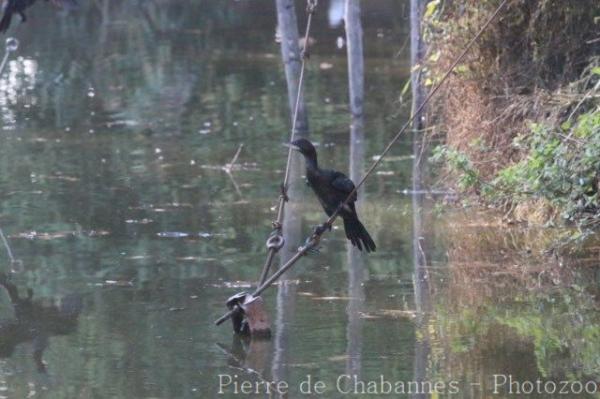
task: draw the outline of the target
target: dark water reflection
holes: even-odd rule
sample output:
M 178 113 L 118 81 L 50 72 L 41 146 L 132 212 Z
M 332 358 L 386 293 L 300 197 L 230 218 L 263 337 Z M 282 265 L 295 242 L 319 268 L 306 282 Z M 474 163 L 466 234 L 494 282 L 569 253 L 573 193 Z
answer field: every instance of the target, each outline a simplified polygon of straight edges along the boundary
M 410 185 L 412 143 L 403 141 L 366 187 L 360 210 L 380 249 L 373 256 L 361 257 L 348 248 L 340 230 L 328 235 L 321 254 L 304 259 L 286 280 L 265 295 L 276 328 L 273 340 L 245 342 L 231 336 L 228 327 L 214 328 L 211 323 L 224 310 L 223 299 L 254 284 L 264 259 L 264 240 L 269 231 L 284 159 L 289 117 L 285 80 L 275 39 L 275 10 L 267 1 L 149 2 L 102 1 L 85 3 L 75 15 L 59 16 L 41 6 L 33 8 L 29 23 L 12 28 L 23 45 L 0 80 L 0 223 L 23 267 L 12 279 L 24 298 L 28 286 L 44 315 L 34 321 L 39 343 L 25 333 L 1 334 L 1 347 L 11 347 L 0 360 L 0 395 L 7 397 L 214 397 L 218 386 L 217 374 L 237 374 L 242 380 L 285 379 L 294 389 L 307 374 L 328 383 L 328 397 L 336 397 L 335 380 L 343 373 L 357 374 L 364 379 L 412 380 L 419 361 L 426 379 L 458 379 L 467 386 L 525 357 L 515 369 L 523 377 L 566 375 L 572 378 L 598 375 L 597 304 L 589 288 L 592 278 L 574 275 L 551 290 L 529 290 L 529 281 L 510 281 L 458 268 L 465 262 L 484 263 L 476 249 L 487 233 L 488 242 L 508 242 L 515 238 L 499 229 L 486 228 L 475 234 L 446 227 L 445 221 L 427 220 L 424 225 L 431 276 L 431 313 L 415 316 L 412 201 L 398 193 Z M 408 29 L 404 2 L 382 1 L 365 3 L 366 99 L 365 147 L 353 147 L 355 174 L 381 149 L 407 115 L 396 100 L 409 72 L 408 53 L 402 50 Z M 345 50 L 336 47 L 342 28 L 329 26 L 329 14 L 321 12 L 315 24 L 315 48 L 308 72 L 306 94 L 312 134 L 327 165 L 346 171 L 349 159 Z M 294 189 L 286 236 L 298 245 L 323 214 L 301 182 Z M 78 311 L 56 331 L 44 325 L 46 318 L 61 317 L 65 302 Z M 23 322 L 5 294 L 2 318 L 18 324 Z M 232 179 L 223 170 L 241 143 L 245 145 Z M 41 342 L 45 374 L 32 358 Z M 561 323 L 581 323 L 558 339 Z M 432 346 L 424 359 L 418 346 L 425 340 Z M 489 260 L 501 271 L 508 259 Z M 487 253 L 498 254 L 498 247 L 487 246 Z M 534 264 L 529 258 L 519 258 L 524 265 Z M 492 339 L 505 329 L 501 340 Z M 509 246 L 501 251 L 521 251 Z

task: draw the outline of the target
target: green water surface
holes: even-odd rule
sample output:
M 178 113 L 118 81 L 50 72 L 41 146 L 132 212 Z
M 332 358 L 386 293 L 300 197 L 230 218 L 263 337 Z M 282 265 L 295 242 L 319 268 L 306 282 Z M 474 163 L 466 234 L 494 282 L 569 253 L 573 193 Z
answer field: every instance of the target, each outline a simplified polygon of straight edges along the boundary
M 18 262 L 12 264 L 2 248 L 2 266 L 26 303 L 28 287 L 35 307 L 15 307 L 3 293 L 0 308 L 0 398 L 157 398 L 268 397 L 259 383 L 258 394 L 244 395 L 230 383 L 219 396 L 220 375 L 238 382 L 285 381 L 289 386 L 288 398 L 305 397 L 299 385 L 308 378 L 325 383 L 323 397 L 512 397 L 505 388 L 493 396 L 493 374 L 511 374 L 519 380 L 595 381 L 600 370 L 600 331 L 598 324 L 596 252 L 585 255 L 584 266 L 570 270 L 570 257 L 553 261 L 549 272 L 529 248 L 541 232 L 474 223 L 471 216 L 423 216 L 422 230 L 414 232 L 414 200 L 401 192 L 411 187 L 412 137 L 402 138 L 361 194 L 360 215 L 379 246 L 377 252 L 366 257 L 350 249 L 341 229 L 326 235 L 319 254 L 303 258 L 281 283 L 264 293 L 274 331 L 270 341 L 242 340 L 232 335 L 230 325 L 214 326 L 228 296 L 253 286 L 262 266 L 285 162 L 290 113 L 276 30 L 274 1 L 114 1 L 102 0 L 84 3 L 75 13 L 62 14 L 41 1 L 30 10 L 26 24 L 14 23 L 10 33 L 22 43 L 0 80 L 0 224 Z M 305 80 L 311 139 L 317 143 L 322 164 L 345 171 L 350 161 L 365 168 L 404 122 L 411 107 L 399 95 L 409 75 L 408 1 L 374 0 L 363 2 L 366 96 L 364 158 L 349 160 L 349 123 L 345 47 L 337 47 L 345 32 L 335 21 L 343 1 L 320 2 L 313 33 L 316 41 Z M 300 178 L 302 164 L 296 158 L 283 257 L 287 259 L 325 215 Z M 386 394 L 381 379 L 393 383 L 423 380 L 459 386 L 457 394 Z M 232 174 L 223 170 L 240 145 L 244 145 Z M 427 267 L 415 270 L 414 251 L 424 251 Z M 353 383 L 378 381 L 377 393 Z M 300 25 L 304 24 L 303 7 L 299 5 Z

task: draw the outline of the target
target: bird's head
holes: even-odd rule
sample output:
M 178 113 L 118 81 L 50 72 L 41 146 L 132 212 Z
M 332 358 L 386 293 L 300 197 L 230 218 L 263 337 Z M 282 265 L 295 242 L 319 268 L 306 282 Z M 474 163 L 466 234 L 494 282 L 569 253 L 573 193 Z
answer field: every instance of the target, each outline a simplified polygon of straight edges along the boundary
M 299 152 L 307 158 L 316 159 L 317 153 L 316 155 L 316 150 L 313 144 L 309 140 L 301 138 L 290 143 L 289 146 L 294 150 Z

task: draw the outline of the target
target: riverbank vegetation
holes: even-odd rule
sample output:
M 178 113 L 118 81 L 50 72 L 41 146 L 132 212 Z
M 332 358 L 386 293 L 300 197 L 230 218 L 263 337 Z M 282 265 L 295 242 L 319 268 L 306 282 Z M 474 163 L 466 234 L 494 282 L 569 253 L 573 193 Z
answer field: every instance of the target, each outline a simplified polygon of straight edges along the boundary
M 598 225 L 600 221 L 600 24 L 600 5 L 597 1 L 511 0 L 448 80 L 429 111 L 429 123 L 434 127 L 429 135 L 431 141 L 442 139 L 443 144 L 434 146 L 431 158 L 439 167 L 443 182 L 457 187 L 469 201 L 502 209 L 506 220 L 534 224 L 574 224 L 578 226 Z M 425 13 L 424 33 L 428 46 L 428 56 L 423 68 L 425 85 L 434 85 L 499 4 L 499 0 L 469 0 L 455 1 L 433 0 L 428 3 Z

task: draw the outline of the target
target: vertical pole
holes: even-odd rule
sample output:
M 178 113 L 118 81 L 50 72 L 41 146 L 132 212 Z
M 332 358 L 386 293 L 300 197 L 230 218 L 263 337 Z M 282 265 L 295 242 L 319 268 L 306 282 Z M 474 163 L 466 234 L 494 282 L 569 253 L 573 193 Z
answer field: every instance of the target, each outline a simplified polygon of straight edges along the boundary
M 344 21 L 345 19 L 346 38 L 348 58 L 349 85 L 350 95 L 350 108 L 353 118 L 363 118 L 364 90 L 364 72 L 363 49 L 363 32 L 360 17 L 360 4 L 359 0 L 346 0 Z
M 412 105 L 412 114 L 422 104 L 426 96 L 425 90 L 422 84 L 421 77 L 421 72 L 422 68 L 414 68 L 417 65 L 421 65 L 426 50 L 422 35 L 421 22 L 426 4 L 426 0 L 411 0 L 410 18 L 411 24 L 411 28 L 410 32 L 411 38 L 411 65 L 413 68 L 411 71 Z M 413 130 L 416 131 L 422 130 L 424 124 L 423 115 L 418 115 L 413 122 Z
M 413 132 L 413 152 L 414 156 L 412 181 L 413 191 L 412 199 L 413 211 L 413 249 L 415 273 L 415 277 L 417 284 L 417 288 L 422 288 L 422 284 L 427 285 L 426 261 L 422 244 L 422 224 L 421 201 L 422 196 L 419 193 L 421 189 L 421 174 L 420 157 L 422 150 L 422 130 L 424 125 L 424 121 L 421 114 L 414 119 Z M 411 73 L 412 92 L 413 94 L 412 105 L 413 111 L 422 105 L 424 98 L 424 89 L 421 83 L 421 75 L 418 69 L 413 66 L 421 63 L 425 52 L 421 32 L 421 21 L 426 1 L 424 0 L 411 0 L 411 63 L 413 67 Z M 416 289 L 415 294 L 418 306 L 427 304 L 423 303 L 427 298 L 418 298 L 421 294 L 425 295 L 422 289 Z
M 350 159 L 349 176 L 354 181 L 358 181 L 364 173 L 364 157 L 365 153 L 364 144 L 364 70 L 363 47 L 363 34 L 360 16 L 360 0 L 345 0 L 344 15 L 347 49 L 350 111 L 351 115 L 350 136 Z M 348 321 L 346 334 L 347 344 L 347 352 L 346 375 L 356 375 L 359 379 L 362 372 L 362 364 L 363 320 L 359 315 L 364 311 L 365 295 L 363 283 L 366 279 L 366 274 L 364 261 L 359 251 L 347 241 L 348 277 L 348 296 L 351 298 L 348 303 L 347 310 Z M 358 193 L 360 205 L 363 190 Z
M 430 351 L 430 347 L 427 332 L 429 304 L 429 281 L 426 266 L 425 252 L 423 248 L 422 195 L 418 194 L 421 189 L 421 167 L 420 160 L 423 146 L 422 133 L 424 125 L 423 115 L 416 115 L 413 124 L 413 153 L 414 157 L 412 179 L 413 243 L 413 252 L 414 272 L 413 279 L 415 303 L 418 317 L 415 328 L 423 332 L 422 337 L 415 342 L 415 354 L 413 376 L 413 381 L 427 381 L 427 368 Z M 426 97 L 421 79 L 421 69 L 414 67 L 422 63 L 425 52 L 421 23 L 427 0 L 411 0 L 410 18 L 411 24 L 410 34 L 411 38 L 411 65 L 412 113 L 414 114 L 421 105 Z M 430 395 L 414 394 L 412 398 L 426 398 Z
M 281 53 L 284 66 L 288 92 L 289 108 L 293 119 L 295 104 L 298 92 L 298 83 L 302 61 L 299 43 L 299 36 L 296 13 L 293 0 L 276 0 L 277 16 L 278 23 L 277 28 L 281 41 Z M 294 134 L 305 135 L 308 133 L 308 121 L 303 93 L 302 94 L 298 114 L 298 118 Z

